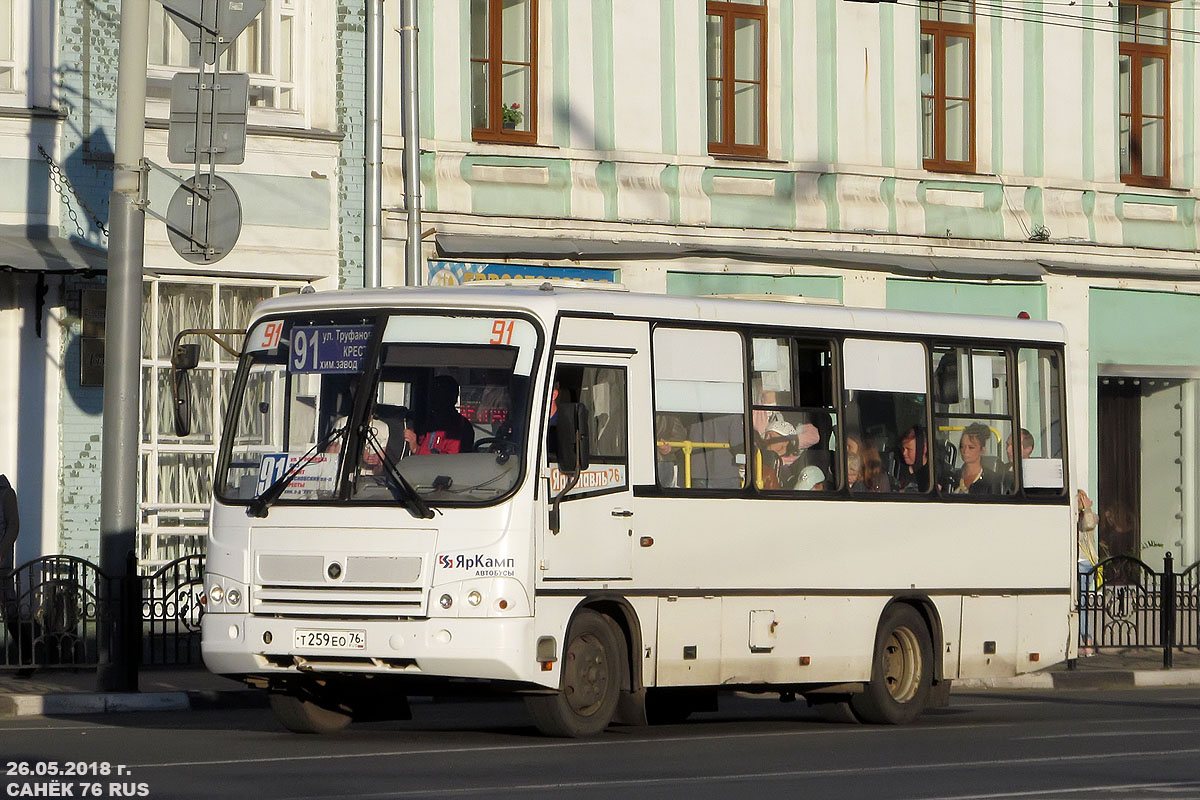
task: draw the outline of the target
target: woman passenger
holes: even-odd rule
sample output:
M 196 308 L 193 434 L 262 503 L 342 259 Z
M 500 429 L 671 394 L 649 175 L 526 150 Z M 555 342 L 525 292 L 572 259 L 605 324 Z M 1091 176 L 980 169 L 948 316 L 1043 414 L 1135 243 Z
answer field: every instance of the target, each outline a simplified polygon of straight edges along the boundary
M 919 424 L 907 430 L 901 438 L 901 461 L 896 489 L 903 492 L 924 492 L 929 486 L 928 450 L 924 430 Z
M 990 430 L 987 426 L 980 423 L 974 423 L 965 427 L 960 440 L 960 457 L 963 463 L 951 485 L 950 493 L 957 494 L 987 495 L 996 493 L 999 485 L 998 476 L 992 471 L 985 468 L 982 459 Z

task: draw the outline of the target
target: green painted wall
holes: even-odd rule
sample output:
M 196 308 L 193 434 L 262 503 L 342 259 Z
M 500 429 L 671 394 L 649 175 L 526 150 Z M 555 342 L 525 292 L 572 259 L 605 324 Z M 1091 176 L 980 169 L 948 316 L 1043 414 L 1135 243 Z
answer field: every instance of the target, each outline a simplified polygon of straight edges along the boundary
M 571 192 L 570 161 L 563 159 L 541 159 L 494 156 L 465 156 L 460 163 L 461 176 L 472 188 L 472 212 L 485 215 L 507 215 L 516 214 L 533 217 L 566 217 L 571 215 Z M 547 184 L 516 184 L 474 180 L 472 170 L 476 165 L 487 166 L 546 167 L 549 174 Z
M 1136 247 L 1169 248 L 1179 250 L 1195 251 L 1197 244 L 1194 219 L 1196 199 L 1191 197 L 1155 197 L 1144 195 L 1118 195 L 1115 202 L 1116 214 L 1122 221 L 1122 230 L 1124 245 Z M 1162 221 L 1125 219 L 1124 208 L 1126 203 L 1146 203 L 1176 207 L 1176 221 Z
M 938 237 L 980 239 L 1003 239 L 1003 187 L 999 184 L 962 183 L 951 181 L 922 181 L 918 187 L 918 200 L 924 208 L 926 235 Z M 926 193 L 931 189 L 978 192 L 984 195 L 982 208 L 953 206 L 926 203 Z
M 725 227 L 770 228 L 795 228 L 795 174 L 785 172 L 718 168 L 708 168 L 702 177 L 702 189 L 709 197 L 711 212 L 711 225 Z M 713 193 L 713 177 L 728 176 L 758 179 L 771 178 L 775 183 L 773 196 L 750 196 Z
M 886 307 L 890 309 L 999 316 L 1013 318 L 1023 311 L 1035 319 L 1047 319 L 1047 298 L 1045 285 L 988 284 L 925 279 L 889 278 L 886 283 Z
M 1196 346 L 1197 322 L 1200 318 L 1200 295 L 1161 292 L 1097 289 L 1090 290 L 1089 317 L 1089 341 L 1092 364 L 1106 363 L 1172 365 L 1200 365 L 1200 351 Z
M 667 294 L 693 296 L 717 294 L 767 294 L 814 297 L 842 300 L 842 278 L 838 276 L 782 276 L 755 274 L 667 272 Z

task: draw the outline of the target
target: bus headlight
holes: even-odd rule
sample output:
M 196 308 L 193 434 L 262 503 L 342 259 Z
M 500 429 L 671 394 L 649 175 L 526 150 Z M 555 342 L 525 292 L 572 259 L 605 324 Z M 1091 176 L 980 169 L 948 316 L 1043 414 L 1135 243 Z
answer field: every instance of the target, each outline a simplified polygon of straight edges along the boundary
M 236 606 L 240 603 L 241 593 L 236 589 L 230 589 L 225 597 L 229 606 Z
M 439 599 L 439 605 L 444 609 L 450 609 L 453 604 L 453 597 L 449 594 L 443 594 Z
M 482 600 L 482 596 L 480 592 L 476 590 L 472 590 L 467 596 L 468 603 L 472 606 L 478 606 Z
M 224 601 L 224 589 L 218 584 L 213 584 L 209 591 L 209 599 L 214 603 L 218 604 Z

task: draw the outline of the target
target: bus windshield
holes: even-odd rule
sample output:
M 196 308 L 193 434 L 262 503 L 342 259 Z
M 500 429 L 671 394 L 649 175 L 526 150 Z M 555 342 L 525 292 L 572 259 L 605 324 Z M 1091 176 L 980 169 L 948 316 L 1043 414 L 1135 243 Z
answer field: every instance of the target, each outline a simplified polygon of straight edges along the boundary
M 290 503 L 358 503 L 411 506 L 412 502 L 447 505 L 492 503 L 512 491 L 522 475 L 533 368 L 538 347 L 538 332 L 530 320 L 514 317 L 437 314 L 348 314 L 342 312 L 267 319 L 258 323 L 246 338 L 242 379 L 231 403 L 215 494 L 225 502 Z

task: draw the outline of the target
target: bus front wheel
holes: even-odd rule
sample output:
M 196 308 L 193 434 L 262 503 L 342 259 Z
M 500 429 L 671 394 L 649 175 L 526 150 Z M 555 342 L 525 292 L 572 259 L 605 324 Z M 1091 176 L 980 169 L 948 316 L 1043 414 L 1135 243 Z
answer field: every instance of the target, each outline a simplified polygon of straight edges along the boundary
M 915 720 L 923 711 L 930 695 L 932 680 L 932 648 L 929 631 L 923 618 L 912 606 L 895 603 L 885 611 L 876 635 L 871 677 L 862 693 L 850 696 L 850 705 L 855 715 L 863 721 L 876 724 L 903 724 Z
M 623 660 L 622 635 L 612 619 L 585 609 L 579 613 L 571 623 L 561 662 L 561 689 L 553 694 L 528 696 L 526 706 L 537 728 L 546 735 L 573 738 L 594 735 L 604 730 L 612 720 L 618 703 Z
M 272 693 L 269 699 L 272 710 L 282 725 L 291 732 L 309 734 L 329 734 L 339 732 L 346 728 L 351 721 L 351 715 L 340 711 L 326 708 L 310 700 L 296 695 Z

